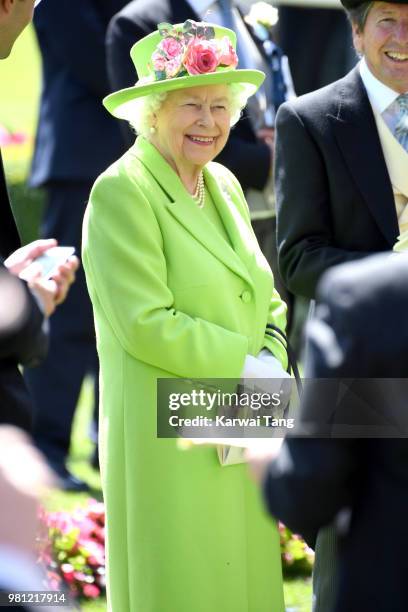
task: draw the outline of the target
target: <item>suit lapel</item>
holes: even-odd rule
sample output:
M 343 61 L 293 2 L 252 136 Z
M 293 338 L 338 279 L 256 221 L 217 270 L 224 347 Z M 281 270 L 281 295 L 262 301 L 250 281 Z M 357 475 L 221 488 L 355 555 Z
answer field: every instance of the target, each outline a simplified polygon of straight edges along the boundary
M 226 201 L 209 170 L 205 169 L 205 177 L 208 187 L 229 235 L 234 248 L 224 241 L 214 229 L 213 225 L 207 217 L 195 204 L 177 175 L 152 144 L 139 136 L 131 151 L 137 156 L 161 188 L 164 196 L 164 204 L 170 213 L 190 234 L 225 265 L 251 285 L 252 281 L 244 262 L 248 258 L 250 250 L 245 244 L 249 241 L 248 229 L 231 202 Z M 240 241 L 239 236 L 242 230 L 244 239 Z M 234 223 L 239 223 L 238 228 Z M 240 256 L 244 256 L 244 261 Z
M 335 115 L 329 115 L 337 142 L 345 159 L 347 166 L 379 227 L 392 247 L 399 233 L 393 193 L 372 109 L 357 67 L 339 83 L 340 91 L 340 102 Z

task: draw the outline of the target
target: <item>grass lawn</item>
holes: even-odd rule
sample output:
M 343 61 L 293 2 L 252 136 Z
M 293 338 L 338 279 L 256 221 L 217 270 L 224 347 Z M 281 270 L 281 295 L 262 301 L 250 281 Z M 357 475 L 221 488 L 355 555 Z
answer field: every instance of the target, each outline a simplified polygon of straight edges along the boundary
M 13 145 L 2 148 L 8 181 L 20 180 L 26 176 L 30 162 L 37 117 L 38 101 L 40 93 L 41 67 L 40 57 L 35 38 L 33 27 L 29 26 L 15 44 L 10 57 L 5 60 L 0 61 L 0 79 L 1 87 L 0 110 L 0 125 L 12 132 L 24 132 L 27 136 L 27 141 L 22 145 Z

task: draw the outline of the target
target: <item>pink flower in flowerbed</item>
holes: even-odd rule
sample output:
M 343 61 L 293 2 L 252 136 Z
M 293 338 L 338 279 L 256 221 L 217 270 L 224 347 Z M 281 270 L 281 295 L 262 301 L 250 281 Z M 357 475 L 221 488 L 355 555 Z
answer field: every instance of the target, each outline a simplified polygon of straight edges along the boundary
M 21 145 L 25 143 L 28 139 L 27 133 L 19 132 L 12 132 L 7 129 L 3 126 L 0 125 L 0 146 L 5 147 L 13 145 Z
M 218 50 L 215 42 L 202 39 L 193 38 L 188 44 L 184 60 L 184 65 L 190 75 L 196 75 L 200 74 L 211 73 L 215 71 L 218 65 Z
M 167 59 L 173 59 L 177 57 L 182 55 L 183 51 L 183 46 L 181 42 L 175 38 L 171 37 L 162 39 L 157 48 L 161 50 L 167 55 Z
M 48 534 L 40 552 L 40 562 L 45 565 L 48 581 L 47 588 L 60 589 L 64 583 L 68 593 L 74 598 L 95 599 L 104 592 L 105 588 L 105 513 L 103 504 L 94 500 L 90 500 L 87 507 L 78 509 L 71 513 L 63 512 L 46 513 L 43 509 L 40 515 L 41 521 Z
M 61 569 L 63 576 L 64 580 L 68 583 L 69 583 L 73 582 L 75 578 L 74 573 L 74 569 L 72 565 L 68 563 L 65 563 L 61 565 Z
M 88 507 L 88 516 L 95 521 L 97 521 L 103 524 L 105 523 L 105 507 L 103 503 L 92 500 L 90 500 Z
M 97 598 L 101 594 L 101 590 L 95 585 L 93 584 L 88 584 L 83 587 L 83 592 L 84 596 L 88 598 L 93 599 Z
M 238 57 L 232 44 L 229 38 L 225 35 L 218 43 L 218 61 L 220 65 L 228 67 L 231 66 L 236 67 L 238 63 Z

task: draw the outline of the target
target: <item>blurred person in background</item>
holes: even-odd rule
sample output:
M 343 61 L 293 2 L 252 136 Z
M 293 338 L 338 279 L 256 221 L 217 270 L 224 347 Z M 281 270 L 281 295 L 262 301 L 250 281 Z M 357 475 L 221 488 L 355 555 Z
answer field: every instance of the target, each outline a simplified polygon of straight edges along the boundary
M 43 79 L 37 132 L 30 181 L 31 186 L 45 188 L 46 205 L 41 231 L 43 237 L 56 237 L 60 244 L 73 245 L 80 253 L 82 218 L 92 184 L 98 174 L 120 154 L 122 145 L 119 128 L 100 104 L 100 99 L 109 92 L 106 68 L 105 33 L 110 18 L 125 4 L 124 0 L 82 0 L 74 8 L 71 0 L 44 0 L 35 11 L 34 22 L 43 62 Z M 74 287 L 65 303 L 52 320 L 50 326 L 50 346 L 47 358 L 39 368 L 25 370 L 25 377 L 33 396 L 36 410 L 35 440 L 59 478 L 63 489 L 78 491 L 87 489 L 87 485 L 69 472 L 66 467 L 73 419 L 82 384 L 86 375 L 91 374 L 94 382 L 95 421 L 98 407 L 98 369 L 92 311 L 85 283 L 84 272 L 80 270 Z M 93 463 L 97 464 L 96 454 Z
M 310 0 L 298 0 L 297 6 L 276 3 L 279 7 L 279 17 L 276 36 L 283 51 L 288 56 L 296 92 L 299 96 L 313 91 L 337 80 L 346 75 L 358 61 L 354 48 L 347 18 L 338 1 L 338 8 L 321 8 L 314 6 L 310 6 Z
M 290 328 L 291 310 L 291 297 L 281 282 L 277 266 L 275 203 L 272 176 L 274 148 L 274 126 L 276 113 L 282 101 L 295 97 L 287 60 L 272 38 L 272 28 L 277 18 L 277 11 L 265 3 L 257 3 L 245 18 L 235 1 L 228 0 L 133 0 L 111 20 L 107 33 L 107 57 L 110 82 L 113 89 L 123 88 L 133 85 L 135 80 L 134 69 L 130 56 L 130 49 L 135 42 L 155 30 L 158 22 L 182 23 L 188 19 L 203 20 L 230 28 L 236 32 L 240 68 L 254 68 L 262 70 L 266 75 L 265 82 L 250 100 L 240 119 L 232 130 L 228 141 L 217 160 L 231 170 L 237 177 L 244 191 L 251 215 L 251 221 L 261 249 L 273 271 L 277 289 L 289 307 L 288 318 L 288 328 Z M 124 137 L 123 152 L 134 142 L 135 135 L 128 124 L 122 124 Z
M 277 205 L 279 265 L 284 282 L 296 294 L 314 300 L 317 285 L 322 275 L 332 266 L 362 259 L 372 254 L 391 250 L 397 239 L 408 227 L 408 185 L 407 181 L 408 141 L 407 119 L 408 113 L 408 0 L 388 1 L 341 0 L 351 22 L 354 45 L 361 58 L 359 64 L 341 80 L 282 105 L 277 115 L 276 166 L 275 172 Z M 319 532 L 317 544 L 327 570 L 336 548 L 336 541 L 333 529 Z M 332 600 L 332 589 L 315 579 L 316 610 L 326 612 Z
M 36 539 L 39 529 L 39 509 L 40 499 L 47 487 L 53 484 L 51 473 L 39 451 L 35 448 L 29 436 L 19 428 L 9 425 L 0 425 L 0 496 L 1 502 L 0 515 L 0 596 L 28 591 L 31 592 L 47 590 L 45 586 L 45 577 L 37 561 Z M 2 601 L 1 609 L 35 611 L 56 610 L 56 607 L 25 604 L 8 606 Z M 3 290 L 3 284 L 0 280 L 0 295 Z M 0 348 L 3 342 L 0 338 Z

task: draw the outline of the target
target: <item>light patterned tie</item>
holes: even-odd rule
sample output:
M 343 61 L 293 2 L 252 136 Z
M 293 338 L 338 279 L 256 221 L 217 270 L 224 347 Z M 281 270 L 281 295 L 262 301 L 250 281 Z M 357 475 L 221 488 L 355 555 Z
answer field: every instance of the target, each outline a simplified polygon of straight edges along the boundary
M 395 137 L 405 150 L 408 152 L 408 94 L 402 94 L 397 98 L 397 102 L 399 106 L 399 112 L 394 132 Z

